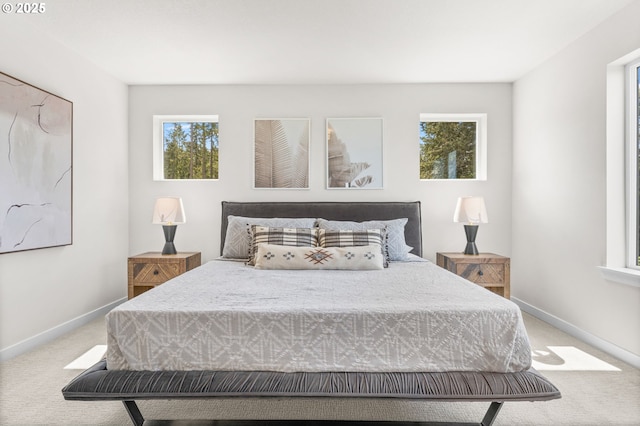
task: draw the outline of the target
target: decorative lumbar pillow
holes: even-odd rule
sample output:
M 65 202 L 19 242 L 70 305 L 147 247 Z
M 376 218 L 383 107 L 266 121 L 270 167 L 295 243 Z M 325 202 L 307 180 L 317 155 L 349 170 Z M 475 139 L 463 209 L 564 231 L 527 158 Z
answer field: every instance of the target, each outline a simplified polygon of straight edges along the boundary
M 347 247 L 291 247 L 267 244 L 258 244 L 255 262 L 256 269 L 288 269 L 292 270 L 309 269 L 369 270 L 383 269 L 383 258 L 378 245 Z
M 387 229 L 387 249 L 390 261 L 406 261 L 409 253 L 413 247 L 407 245 L 405 238 L 405 226 L 408 222 L 408 218 L 403 218 L 388 220 L 377 220 L 361 222 L 343 221 L 332 221 L 320 218 L 315 223 L 319 228 L 333 231 L 338 230 L 353 230 L 358 231 L 370 229 Z
M 380 253 L 383 257 L 383 266 L 388 267 L 388 255 L 386 251 L 386 229 L 370 229 L 358 231 L 350 230 L 344 230 L 332 231 L 324 229 L 318 229 L 318 245 L 321 247 L 346 247 L 367 246 L 374 245 L 379 247 Z
M 229 215 L 222 255 L 224 258 L 235 259 L 248 259 L 251 241 L 249 230 L 250 225 L 258 225 L 270 227 L 295 228 L 313 228 L 316 218 L 260 218 L 237 216 Z
M 318 245 L 317 233 L 317 229 L 313 228 L 294 228 L 268 227 L 256 225 L 250 225 L 251 242 L 248 265 L 255 265 L 255 258 L 259 244 L 266 244 L 291 247 L 314 247 Z

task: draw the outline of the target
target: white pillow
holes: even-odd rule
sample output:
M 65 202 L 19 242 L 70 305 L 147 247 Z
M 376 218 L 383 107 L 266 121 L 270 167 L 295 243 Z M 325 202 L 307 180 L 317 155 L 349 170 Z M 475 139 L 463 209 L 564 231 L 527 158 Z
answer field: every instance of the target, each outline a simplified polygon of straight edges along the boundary
M 255 269 L 276 269 L 299 270 L 303 269 L 366 270 L 376 270 L 383 269 L 383 257 L 379 246 L 375 245 L 369 246 L 343 247 L 292 247 L 268 244 L 258 244 L 255 262 Z
M 332 221 L 320 218 L 315 222 L 319 228 L 333 231 L 340 230 L 350 230 L 359 231 L 371 229 L 386 229 L 387 233 L 387 251 L 390 261 L 405 261 L 408 257 L 408 253 L 414 248 L 406 244 L 405 235 L 405 226 L 408 221 L 408 218 L 402 218 L 390 220 L 377 220 L 361 222 L 343 221 Z
M 251 238 L 249 225 L 259 225 L 269 227 L 298 228 L 313 228 L 315 223 L 315 218 L 261 218 L 247 217 L 228 215 L 228 222 L 222 256 L 226 258 L 235 259 L 248 259 L 249 255 Z

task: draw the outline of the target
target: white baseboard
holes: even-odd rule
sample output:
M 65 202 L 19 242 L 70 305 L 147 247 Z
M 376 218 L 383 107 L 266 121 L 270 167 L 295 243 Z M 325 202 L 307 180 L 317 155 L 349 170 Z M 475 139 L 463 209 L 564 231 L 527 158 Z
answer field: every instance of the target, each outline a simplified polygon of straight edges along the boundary
M 66 322 L 29 338 L 15 344 L 4 349 L 0 350 L 0 362 L 10 359 L 34 349 L 37 347 L 56 339 L 73 330 L 92 321 L 97 318 L 104 315 L 115 307 L 127 300 L 126 298 L 122 298 L 111 303 Z
M 636 368 L 640 368 L 640 356 L 637 355 L 585 331 L 555 316 L 533 306 L 516 298 L 512 297 L 511 300 L 519 306 L 522 310 L 572 336 Z

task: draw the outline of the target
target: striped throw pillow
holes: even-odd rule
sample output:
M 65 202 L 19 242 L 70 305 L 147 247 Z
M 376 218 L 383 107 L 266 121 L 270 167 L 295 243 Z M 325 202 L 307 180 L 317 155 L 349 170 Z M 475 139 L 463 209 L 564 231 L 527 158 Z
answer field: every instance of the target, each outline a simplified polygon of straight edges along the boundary
M 259 244 L 268 244 L 284 246 L 303 247 L 314 247 L 318 246 L 317 231 L 315 228 L 294 228 L 268 227 L 256 225 L 251 225 L 250 229 L 251 239 L 249 258 L 248 265 L 255 265 L 255 258 Z
M 339 230 L 333 231 L 322 229 L 318 229 L 318 245 L 321 247 L 350 247 L 375 245 L 380 247 L 380 251 L 384 260 L 384 268 L 388 267 L 388 253 L 386 253 L 386 233 L 385 229 L 370 229 L 357 231 L 351 230 Z

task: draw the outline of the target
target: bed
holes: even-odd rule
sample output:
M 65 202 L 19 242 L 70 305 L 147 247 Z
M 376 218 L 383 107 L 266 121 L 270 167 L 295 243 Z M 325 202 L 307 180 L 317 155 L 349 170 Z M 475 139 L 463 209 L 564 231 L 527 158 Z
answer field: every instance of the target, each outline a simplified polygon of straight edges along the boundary
M 242 232 L 252 231 L 255 244 L 257 224 L 249 228 L 249 218 L 279 218 L 290 224 L 289 219 L 312 220 L 329 234 L 346 234 L 331 228 L 346 221 L 369 223 L 367 235 L 378 232 L 385 238 L 380 251 L 368 240 L 355 249 L 330 246 L 327 250 L 348 250 L 362 254 L 371 252 L 390 261 L 384 268 L 380 262 L 373 271 L 296 269 L 269 268 L 269 248 L 275 253 L 303 253 L 308 247 L 285 248 L 268 244 L 250 245 L 255 267 L 238 260 L 213 260 L 117 307 L 107 316 L 108 344 L 107 358 L 78 376 L 61 391 L 67 400 L 122 400 L 134 424 L 142 425 L 145 419 L 134 401 L 149 399 L 178 399 L 230 397 L 250 398 L 264 397 L 396 398 L 448 401 L 483 401 L 491 403 L 480 425 L 492 425 L 505 401 L 543 401 L 561 397 L 557 388 L 530 366 L 530 348 L 519 309 L 513 304 L 422 259 L 421 206 L 419 202 L 376 202 L 250 203 L 222 202 L 221 252 L 231 258 L 236 242 L 247 238 Z M 239 223 L 246 228 L 235 236 L 231 232 Z

